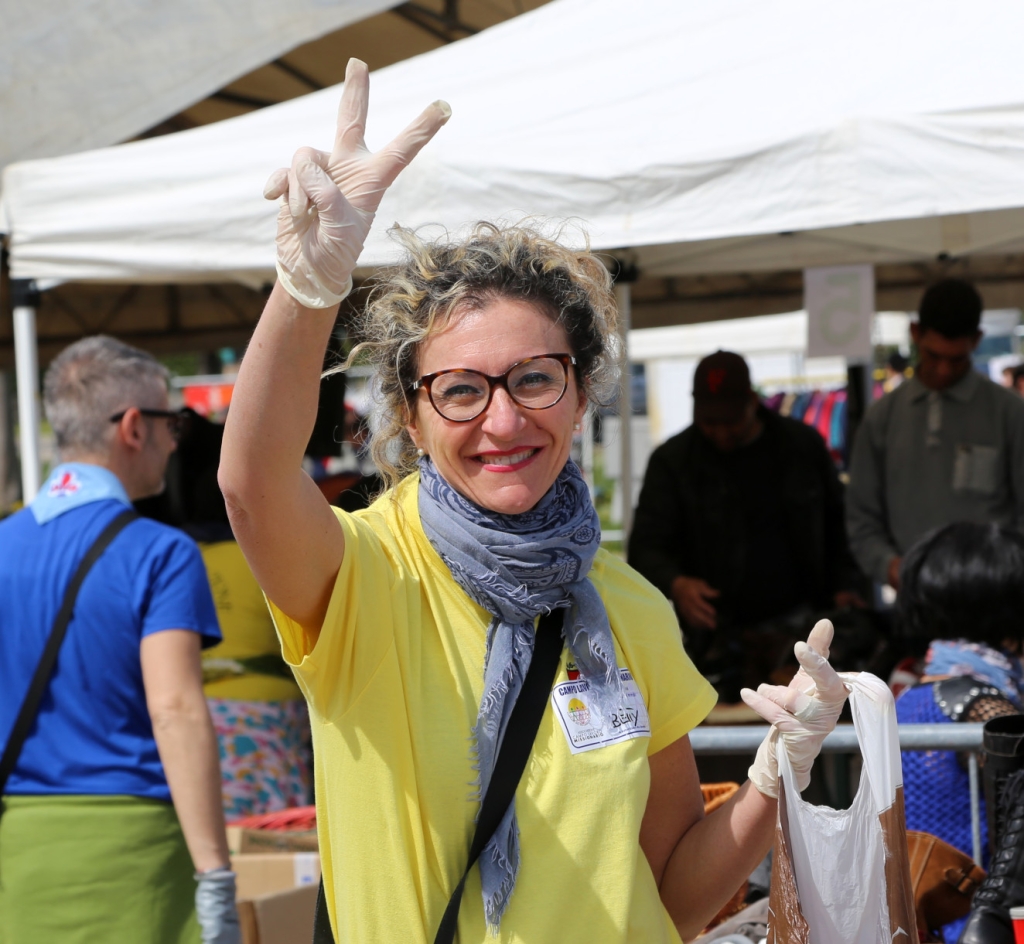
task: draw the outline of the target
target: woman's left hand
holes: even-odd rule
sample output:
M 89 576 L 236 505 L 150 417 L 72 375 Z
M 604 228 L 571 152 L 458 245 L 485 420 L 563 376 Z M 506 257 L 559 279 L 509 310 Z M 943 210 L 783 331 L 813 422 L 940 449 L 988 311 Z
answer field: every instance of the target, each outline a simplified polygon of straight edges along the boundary
M 797 642 L 794 651 L 801 668 L 788 687 L 761 684 L 756 692 L 744 688 L 740 694 L 745 703 L 773 725 L 759 748 L 754 762 L 749 771 L 750 779 L 761 794 L 777 798 L 779 794 L 777 752 L 779 743 L 786 751 L 797 780 L 798 790 L 803 791 L 809 783 L 811 768 L 825 737 L 834 729 L 847 696 L 847 688 L 828 661 L 829 648 L 834 632 L 831 621 L 821 620 L 813 627 L 807 642 Z
M 349 60 L 338 117 L 334 147 L 330 153 L 306 147 L 295 152 L 291 167 L 274 171 L 263 192 L 267 199 L 285 198 L 279 211 L 277 240 L 279 281 L 305 307 L 326 308 L 338 303 L 349 291 L 353 272 L 376 211 L 385 192 L 400 172 L 449 119 L 451 111 L 446 103 L 438 101 L 429 106 L 389 144 L 376 153 L 369 152 L 364 139 L 369 93 L 369 78 L 367 64 L 355 59 Z

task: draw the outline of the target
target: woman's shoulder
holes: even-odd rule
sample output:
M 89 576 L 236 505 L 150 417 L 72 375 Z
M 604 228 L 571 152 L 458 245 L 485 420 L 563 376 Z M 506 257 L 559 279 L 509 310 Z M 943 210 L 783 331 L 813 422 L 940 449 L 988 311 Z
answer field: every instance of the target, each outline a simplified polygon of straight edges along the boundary
M 384 539 L 388 539 L 408 528 L 411 522 L 418 524 L 417 491 L 411 480 L 415 476 L 408 476 L 396 485 L 379 494 L 367 507 L 349 512 L 338 506 L 332 506 L 332 510 L 342 525 L 348 529 L 356 529 L 375 533 Z
M 648 597 L 668 603 L 667 598 L 649 581 L 618 554 L 601 547 L 597 550 L 591 570 L 591 578 L 604 584 L 614 592 L 628 592 L 643 597 Z
M 443 564 L 428 540 L 420 522 L 418 502 L 419 473 L 413 473 L 379 496 L 366 508 L 351 513 L 337 507 L 332 508 L 346 534 L 346 557 L 352 547 L 356 549 L 356 557 L 365 554 L 381 555 L 395 571 L 394 575 L 421 576 L 435 573 Z
M 657 634 L 669 630 L 678 637 L 678 624 L 672 604 L 654 585 L 617 555 L 602 548 L 596 554 L 590 576 L 611 615 L 629 617 L 631 634 L 649 632 Z

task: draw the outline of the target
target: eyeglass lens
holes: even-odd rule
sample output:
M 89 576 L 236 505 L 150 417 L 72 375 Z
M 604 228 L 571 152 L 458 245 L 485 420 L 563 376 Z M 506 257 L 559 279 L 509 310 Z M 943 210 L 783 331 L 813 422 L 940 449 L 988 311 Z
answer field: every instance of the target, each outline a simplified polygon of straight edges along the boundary
M 553 358 L 535 358 L 515 366 L 506 377 L 508 392 L 517 403 L 529 409 L 543 409 L 553 406 L 563 394 L 567 384 L 567 371 L 562 362 Z M 486 406 L 490 392 L 488 379 L 477 371 L 457 370 L 435 377 L 430 389 L 432 402 L 441 415 L 452 420 L 468 420 L 481 413 Z
M 180 440 L 185 430 L 187 418 L 184 414 L 178 413 L 167 417 L 169 430 L 172 437 L 176 440 Z

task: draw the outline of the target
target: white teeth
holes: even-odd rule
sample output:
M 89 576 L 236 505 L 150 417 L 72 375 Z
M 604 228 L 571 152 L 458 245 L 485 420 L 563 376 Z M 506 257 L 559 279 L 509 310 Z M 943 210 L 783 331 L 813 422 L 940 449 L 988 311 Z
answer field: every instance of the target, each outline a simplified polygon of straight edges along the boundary
M 487 464 L 496 465 L 511 465 L 523 461 L 531 456 L 535 450 L 531 449 L 519 453 L 506 456 L 490 456 L 482 457 Z

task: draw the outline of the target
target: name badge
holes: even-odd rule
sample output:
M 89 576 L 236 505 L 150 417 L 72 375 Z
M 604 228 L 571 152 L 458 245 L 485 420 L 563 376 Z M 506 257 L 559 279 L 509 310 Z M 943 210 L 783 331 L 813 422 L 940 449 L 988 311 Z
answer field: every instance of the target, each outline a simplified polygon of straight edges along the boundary
M 567 740 L 570 752 L 576 754 L 604 747 L 614 743 L 641 737 L 649 737 L 651 733 L 648 713 L 637 685 L 628 669 L 620 668 L 623 697 L 617 711 L 609 718 L 601 720 L 591 708 L 592 700 L 590 683 L 581 676 L 556 685 L 552 693 L 552 704 Z

